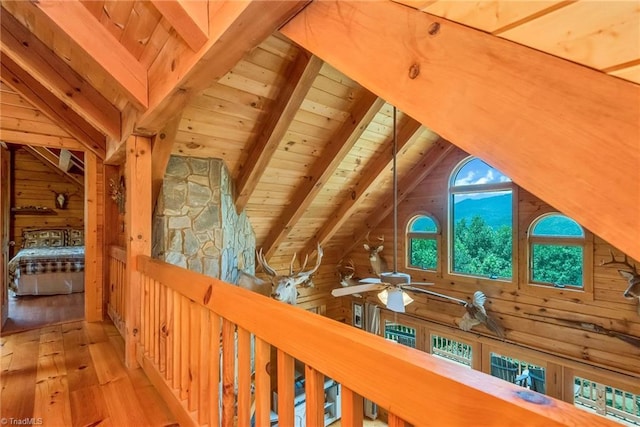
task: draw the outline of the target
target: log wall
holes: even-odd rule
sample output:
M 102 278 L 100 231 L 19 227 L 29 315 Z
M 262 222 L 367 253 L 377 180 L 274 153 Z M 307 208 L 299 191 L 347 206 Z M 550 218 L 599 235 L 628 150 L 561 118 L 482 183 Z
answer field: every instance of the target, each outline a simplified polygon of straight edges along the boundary
M 516 348 L 537 350 L 540 354 L 561 356 L 563 360 L 583 362 L 588 366 L 603 368 L 636 377 L 640 377 L 639 347 L 614 336 L 615 333 L 627 334 L 640 340 L 640 315 L 637 310 L 637 301 L 622 298 L 628 283 L 618 273 L 616 268 L 605 267 L 599 264 L 609 257 L 610 249 L 620 258 L 623 253 L 597 236 L 587 233 L 587 238 L 592 241 L 593 261 L 587 268 L 592 270 L 593 290 L 583 292 L 529 285 L 524 279 L 527 263 L 524 253 L 526 242 L 525 232 L 534 218 L 543 213 L 553 211 L 552 207 L 521 188 L 516 188 L 518 238 L 514 251 L 518 254 L 513 283 L 448 274 L 446 265 L 447 253 L 447 219 L 448 183 L 452 169 L 468 155 L 457 148 L 443 161 L 419 187 L 400 203 L 399 210 L 398 260 L 399 270 L 410 273 L 414 281 L 434 282 L 433 291 L 468 300 L 477 289 L 487 294 L 486 308 L 507 330 L 505 343 L 515 344 Z M 439 271 L 434 273 L 405 268 L 405 240 L 404 231 L 409 220 L 416 214 L 429 212 L 439 221 L 442 231 Z M 457 325 L 465 311 L 461 305 L 419 295 L 414 303 L 407 306 L 407 316 L 422 325 L 445 325 L 459 332 Z M 384 253 L 391 264 L 393 218 L 389 215 L 370 236 L 387 236 Z M 357 268 L 357 275 L 364 278 L 370 274 L 367 258 L 363 247 L 359 244 L 346 258 L 353 258 Z M 493 333 L 483 326 L 475 326 L 468 338 L 479 337 L 501 345 Z M 343 298 L 346 319 L 350 319 L 351 304 L 355 299 Z M 366 298 L 379 304 L 373 291 Z M 587 329 L 594 326 L 600 333 Z

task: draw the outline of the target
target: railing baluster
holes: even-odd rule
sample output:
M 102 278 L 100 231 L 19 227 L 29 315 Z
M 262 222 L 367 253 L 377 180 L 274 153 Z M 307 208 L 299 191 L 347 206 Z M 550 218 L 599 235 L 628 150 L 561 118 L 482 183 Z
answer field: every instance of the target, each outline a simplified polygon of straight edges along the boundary
M 190 411 L 194 411 L 198 409 L 200 382 L 200 368 L 199 364 L 200 358 L 200 307 L 194 302 L 190 300 L 189 305 L 190 318 L 189 331 L 190 329 L 189 342 L 190 355 L 189 360 L 189 377 L 190 381 L 188 407 Z
M 149 347 L 148 351 L 149 357 L 153 362 L 154 360 L 155 351 L 157 339 L 157 332 L 155 326 L 155 315 L 156 311 L 155 302 L 156 291 L 155 284 L 155 280 L 152 280 L 149 284 L 149 317 L 148 321 L 149 337 Z M 147 286 L 146 282 L 144 286 Z
M 342 386 L 341 389 L 342 393 L 341 400 L 341 409 L 342 413 L 341 422 L 341 427 L 359 427 L 363 425 L 363 397 L 354 392 L 349 388 Z
M 174 336 L 175 332 L 174 325 L 174 315 L 173 311 L 174 299 L 174 291 L 166 287 L 166 302 L 167 306 L 166 311 L 166 325 L 167 331 L 165 351 L 166 357 L 165 378 L 168 382 L 172 380 L 173 376 L 173 367 L 174 363 L 173 356 Z
M 189 322 L 190 318 L 189 314 L 189 299 L 182 297 L 181 300 L 181 337 L 182 339 L 180 345 L 181 356 L 180 361 L 180 398 L 183 400 L 188 399 L 190 386 L 189 360 L 189 354 L 190 350 L 189 345 Z
M 209 343 L 211 358 L 211 362 L 209 374 L 209 382 L 210 386 L 209 403 L 210 414 L 209 415 L 209 426 L 218 426 L 220 423 L 220 413 L 219 409 L 220 395 L 220 379 L 221 353 L 220 349 L 221 333 L 221 320 L 219 316 L 213 312 L 209 313 L 211 325 L 211 330 L 209 336 Z
M 406 427 L 407 425 L 403 419 L 394 414 L 390 413 L 388 415 L 388 427 Z
M 160 284 L 155 280 L 153 281 L 154 295 L 154 300 L 152 301 L 154 314 L 153 319 L 153 329 L 154 345 L 153 360 L 155 365 L 159 367 L 160 351 L 160 338 L 161 334 L 160 327 Z
M 143 296 L 144 306 L 141 312 L 141 325 L 143 337 L 143 351 L 145 355 L 148 355 L 151 347 L 151 339 L 150 335 L 151 331 L 150 326 L 150 314 L 151 310 L 150 293 L 150 279 L 146 277 L 143 277 Z
M 238 367 L 238 381 L 237 388 L 238 390 L 237 403 L 238 420 L 237 427 L 250 427 L 251 407 L 251 334 L 245 329 L 237 327 L 238 345 L 238 355 L 237 359 Z
M 235 341 L 234 337 L 235 325 L 229 321 L 223 318 L 222 323 L 222 351 L 223 357 L 222 380 L 222 426 L 227 427 L 232 427 L 234 423 L 235 395 Z
M 172 383 L 172 388 L 175 390 L 179 390 L 181 386 L 181 357 L 182 337 L 181 312 L 182 308 L 181 303 L 182 297 L 179 292 L 174 292 L 173 305 L 173 335 L 174 337 L 172 351 L 173 364 Z
M 324 387 L 325 375 L 310 366 L 306 365 L 305 370 L 306 416 L 306 425 L 311 426 L 324 426 Z
M 278 348 L 277 353 L 277 382 L 278 398 L 277 402 L 278 414 L 278 424 L 283 426 L 294 425 L 294 406 L 295 388 L 294 379 L 295 359 Z
M 211 326 L 211 321 L 208 308 L 202 307 L 198 307 L 200 316 L 200 345 L 199 364 L 200 368 L 199 375 L 200 381 L 198 411 L 198 420 L 200 424 L 207 424 L 210 418 L 210 409 L 209 396 L 212 392 L 212 387 L 217 387 L 217 383 L 210 383 L 210 370 L 217 366 L 216 364 L 217 358 L 212 355 L 210 343 L 212 333 Z
M 255 404 L 256 408 L 255 417 L 255 426 L 270 426 L 270 411 L 271 385 L 269 368 L 270 360 L 270 351 L 271 347 L 269 343 L 257 337 L 256 336 L 255 349 L 255 364 L 256 368 L 255 375 Z M 279 423 L 279 425 L 284 427 L 284 424 Z

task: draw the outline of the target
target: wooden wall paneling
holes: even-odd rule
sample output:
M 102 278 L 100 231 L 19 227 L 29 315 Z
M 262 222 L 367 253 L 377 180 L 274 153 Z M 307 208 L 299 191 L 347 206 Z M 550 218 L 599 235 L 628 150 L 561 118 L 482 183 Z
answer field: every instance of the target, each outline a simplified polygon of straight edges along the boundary
M 140 338 L 140 322 L 142 305 L 141 292 L 141 275 L 135 269 L 137 255 L 150 255 L 151 244 L 151 142 L 149 138 L 138 136 L 130 136 L 127 140 L 126 145 L 125 182 L 126 193 L 125 210 L 125 220 L 127 233 L 126 244 L 128 260 L 126 265 L 127 275 L 126 316 L 125 362 L 128 367 L 132 368 L 137 366 L 136 355 L 136 346 Z
M 283 27 L 282 33 L 412 116 L 448 140 L 469 152 L 483 157 L 523 187 L 579 221 L 589 229 L 633 256 L 639 257 L 638 237 L 640 217 L 636 213 L 640 182 L 640 153 L 637 149 L 640 127 L 638 123 L 640 86 L 457 24 L 389 2 L 364 5 L 360 3 L 314 2 Z M 618 181 L 618 170 L 632 171 L 631 187 L 610 185 Z M 565 179 L 568 165 L 575 174 L 575 179 Z M 415 93 L 428 93 L 430 101 L 426 103 Z M 420 65 L 429 63 L 428 73 L 420 73 Z M 603 153 L 600 146 L 603 140 L 608 141 L 608 149 Z M 309 29 L 322 27 L 322 38 Z M 379 30 L 381 19 L 388 23 L 384 31 Z M 379 61 L 380 57 L 395 57 L 396 61 Z M 405 49 L 406 45 L 420 46 L 419 50 Z M 519 89 L 504 91 L 505 86 Z

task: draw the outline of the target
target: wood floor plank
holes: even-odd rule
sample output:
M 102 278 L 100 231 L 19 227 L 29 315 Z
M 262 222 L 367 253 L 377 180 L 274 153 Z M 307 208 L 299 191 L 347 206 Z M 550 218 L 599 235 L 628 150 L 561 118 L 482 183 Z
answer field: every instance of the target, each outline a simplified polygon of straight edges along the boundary
M 118 354 L 109 341 L 101 342 L 89 344 L 89 349 L 96 372 L 100 384 L 103 385 L 121 378 L 127 376 L 127 372 L 125 367 L 120 361 Z
M 34 409 L 35 387 L 37 370 L 38 352 L 40 337 L 40 330 L 30 331 L 15 337 L 15 343 L 11 360 L 7 372 L 3 371 L 2 380 L 2 389 L 0 393 L 0 416 L 4 418 L 10 418 L 21 419 L 31 417 Z
M 95 385 L 76 390 L 70 393 L 70 405 L 72 417 L 72 427 L 78 427 L 93 426 L 102 425 L 109 417 L 107 406 L 102 392 L 99 385 Z M 91 405 L 86 403 L 91 401 Z
M 141 426 L 150 425 L 136 395 L 130 378 L 126 375 L 102 385 L 101 388 L 110 416 L 111 421 L 118 426 Z
M 69 391 L 72 392 L 98 385 L 99 383 L 98 379 L 89 349 L 90 340 L 82 322 L 78 322 L 74 324 L 67 324 L 62 326 L 63 332 L 63 339 L 65 351 L 65 363 L 67 372 Z

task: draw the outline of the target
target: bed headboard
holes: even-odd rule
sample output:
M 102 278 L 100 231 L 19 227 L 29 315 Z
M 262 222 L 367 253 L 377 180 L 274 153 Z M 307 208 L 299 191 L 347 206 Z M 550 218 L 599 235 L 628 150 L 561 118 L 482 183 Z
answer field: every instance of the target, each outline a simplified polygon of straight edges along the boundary
M 84 246 L 84 230 L 75 228 L 48 228 L 46 229 L 27 229 L 23 230 L 23 248 L 44 247 L 80 246 Z

